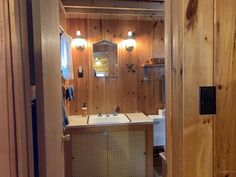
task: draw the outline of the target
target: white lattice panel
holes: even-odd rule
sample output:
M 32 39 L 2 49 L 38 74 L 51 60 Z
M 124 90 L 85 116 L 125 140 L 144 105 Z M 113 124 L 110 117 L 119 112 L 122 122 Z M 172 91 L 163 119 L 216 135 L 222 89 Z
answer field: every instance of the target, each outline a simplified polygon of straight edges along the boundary
M 72 163 L 72 173 L 73 177 L 107 177 L 108 172 L 107 161 L 107 135 L 102 133 L 98 133 L 94 134 L 78 135 L 73 135 L 72 138 L 72 156 L 73 158 Z
M 109 177 L 146 177 L 146 162 L 145 149 L 146 151 L 145 144 L 145 132 L 143 131 L 138 131 L 134 132 L 113 132 L 108 134 L 108 161 Z
M 146 156 L 145 154 L 146 148 L 145 144 L 146 140 L 144 131 L 138 131 L 134 132 L 118 132 L 100 133 L 81 135 L 72 135 L 72 158 L 73 156 L 72 165 L 72 177 L 146 177 Z

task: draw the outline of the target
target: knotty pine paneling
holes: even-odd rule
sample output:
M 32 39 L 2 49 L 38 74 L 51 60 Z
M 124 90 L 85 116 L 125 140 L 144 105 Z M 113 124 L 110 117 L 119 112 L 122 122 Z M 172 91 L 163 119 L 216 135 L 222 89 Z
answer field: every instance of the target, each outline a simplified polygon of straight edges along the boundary
M 236 87 L 236 15 L 235 11 L 236 7 L 236 0 L 230 0 L 226 2 L 222 1 L 215 1 L 215 57 L 215 67 L 214 71 L 215 79 L 215 84 L 217 88 L 217 113 L 215 117 L 214 133 L 215 157 L 215 173 L 216 177 L 236 177 L 236 143 L 235 139 L 236 133 L 236 111 L 235 107 Z
M 171 52 L 167 57 L 166 67 L 169 69 L 166 72 L 168 80 L 167 85 L 168 96 L 167 103 L 167 130 L 168 134 L 167 141 L 173 143 L 168 147 L 167 156 L 167 163 L 172 165 L 172 169 L 168 168 L 167 176 L 184 177 L 213 177 L 213 116 L 211 115 L 199 115 L 199 86 L 212 86 L 214 83 L 214 73 L 213 69 L 214 63 L 214 54 L 213 56 L 214 47 L 213 38 L 214 0 L 207 1 L 201 0 L 192 1 L 186 0 L 179 0 L 175 1 L 167 0 L 166 11 L 168 23 L 165 29 L 167 34 L 166 51 Z M 172 153 L 169 152 L 172 147 Z
M 137 93 L 138 83 L 137 58 L 137 47 L 138 43 L 137 41 L 136 45 L 132 51 L 127 51 L 123 45 L 121 49 L 121 54 L 120 58 L 119 67 L 120 72 L 119 73 L 119 84 L 120 89 L 119 104 L 120 107 L 122 112 L 137 112 L 138 110 L 138 106 L 137 108 L 138 102 L 138 97 Z M 130 30 L 134 32 L 136 32 L 136 36 L 138 35 L 137 32 L 137 21 L 135 16 L 133 19 L 128 19 L 122 18 L 122 36 L 124 39 L 127 35 L 128 30 Z M 130 71 L 126 65 L 133 64 L 133 68 L 134 72 Z
M 183 37 L 183 62 L 181 64 L 183 83 L 183 130 L 184 128 L 183 137 L 183 158 L 184 166 L 183 170 L 184 172 L 183 177 L 195 176 L 196 177 L 213 177 L 213 115 L 199 115 L 199 86 L 211 86 L 214 84 L 213 65 L 214 61 L 213 50 L 213 17 L 214 13 L 213 8 L 214 3 L 213 0 L 206 1 L 202 0 L 194 1 L 184 0 L 183 5 L 183 9 L 185 13 Z M 196 11 L 190 8 L 194 7 Z M 194 148 L 195 144 L 198 147 Z
M 70 85 L 74 85 L 76 98 L 70 104 L 68 111 L 70 115 L 74 115 L 81 114 L 81 109 L 84 103 L 87 103 L 89 112 L 91 114 L 96 114 L 100 112 L 105 113 L 113 113 L 118 106 L 121 112 L 134 112 L 141 111 L 147 114 L 157 114 L 158 110 L 164 107 L 161 97 L 161 81 L 159 80 L 143 82 L 143 68 L 140 66 L 145 63 L 149 58 L 156 57 L 164 57 L 164 22 L 162 18 L 154 20 L 144 20 L 137 17 L 117 16 L 101 15 L 95 18 L 90 15 L 86 15 L 85 18 L 67 18 L 68 32 L 72 37 L 75 37 L 76 31 L 80 30 L 82 34 L 87 40 L 87 45 L 84 50 L 72 49 L 75 79 L 70 81 Z M 92 44 L 104 39 L 118 44 L 118 54 L 119 74 L 118 78 L 93 78 L 92 58 Z M 132 51 L 127 51 L 122 44 L 122 42 L 127 35 L 129 29 L 130 30 L 136 33 L 136 45 Z M 79 66 L 82 66 L 84 73 L 84 78 L 77 78 Z M 134 72 L 128 71 L 128 64 L 133 64 Z M 157 73 L 156 69 L 150 69 L 154 78 Z

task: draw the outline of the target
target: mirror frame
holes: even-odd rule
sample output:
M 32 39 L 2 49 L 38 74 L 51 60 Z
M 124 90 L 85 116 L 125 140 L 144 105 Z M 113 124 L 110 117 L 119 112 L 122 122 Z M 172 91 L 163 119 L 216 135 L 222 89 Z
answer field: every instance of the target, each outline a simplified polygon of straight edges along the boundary
M 96 42 L 92 43 L 91 48 L 92 48 L 91 52 L 92 50 L 92 55 L 91 53 L 92 59 L 92 74 L 94 78 L 118 78 L 119 76 L 119 69 L 120 71 L 119 66 L 119 48 L 120 48 L 118 43 L 117 43 L 104 39 L 105 40 L 100 40 Z M 117 61 L 118 69 L 117 74 L 116 76 L 112 76 L 96 77 L 94 75 L 94 70 L 93 72 L 94 68 L 93 66 L 94 58 L 94 50 L 93 46 L 96 44 L 100 43 L 102 42 L 106 42 L 117 46 Z

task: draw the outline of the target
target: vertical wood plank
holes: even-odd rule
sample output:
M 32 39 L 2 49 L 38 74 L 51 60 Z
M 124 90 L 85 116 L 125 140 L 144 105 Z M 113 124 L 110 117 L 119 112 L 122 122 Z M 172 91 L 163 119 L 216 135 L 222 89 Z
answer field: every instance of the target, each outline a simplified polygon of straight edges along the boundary
M 138 99 L 137 98 L 137 69 L 137 46 L 134 46 L 133 50 L 131 51 L 127 51 L 124 46 L 122 46 L 121 57 L 122 58 L 119 63 L 119 88 L 120 90 L 119 103 L 121 110 L 121 112 L 136 112 L 137 110 Z M 137 21 L 135 20 L 125 19 L 125 17 L 122 17 L 122 37 L 124 40 L 127 36 L 129 30 L 133 32 L 137 32 Z M 132 66 L 133 71 L 129 70 L 127 66 L 131 64 Z M 136 19 L 136 17 L 133 18 Z
M 7 1 L 0 1 L 0 58 L 1 56 L 0 63 L 0 78 L 1 82 L 0 87 L 0 95 L 1 99 L 0 110 L 0 122 L 1 120 L 0 129 L 0 167 L 1 175 L 6 176 L 12 177 L 16 177 L 17 173 L 16 165 L 16 152 L 15 145 L 16 147 L 15 138 L 15 131 L 14 127 L 15 125 L 13 111 L 13 100 L 12 75 L 10 46 L 9 19 L 9 7 Z
M 215 117 L 214 133 L 215 135 L 214 139 L 215 141 L 215 176 L 218 177 L 228 176 L 229 177 L 236 177 L 236 165 L 235 161 L 236 157 L 236 143 L 235 139 L 236 133 L 236 111 L 235 107 L 236 87 L 236 15 L 235 11 L 236 7 L 236 1 L 232 0 L 227 1 L 227 3 L 221 0 L 215 2 L 215 47 L 215 84 L 217 88 L 217 113 Z
M 62 26 L 64 30 L 67 31 L 68 31 L 68 26 L 67 15 L 62 3 L 63 2 L 59 2 L 59 15 L 60 23 L 59 21 L 61 28 Z
M 17 158 L 17 168 L 18 176 L 29 176 L 34 174 L 33 165 L 33 156 L 32 127 L 30 96 L 30 78 L 29 67 L 28 44 L 28 32 L 27 28 L 28 26 L 26 8 L 26 1 L 23 0 L 19 1 L 10 0 L 8 3 L 9 13 L 9 25 L 10 41 L 11 45 L 8 47 L 15 50 L 11 52 L 11 57 L 12 77 L 13 81 L 12 84 L 12 88 L 14 100 L 14 118 L 15 124 L 14 126 L 16 134 L 14 138 L 15 138 L 17 145 L 16 144 Z M 13 120 L 11 123 L 13 124 Z
M 104 32 L 105 34 L 104 39 L 112 42 L 117 44 L 117 51 L 118 49 L 117 56 L 117 65 L 121 59 L 120 54 L 119 52 L 122 46 L 119 44 L 122 42 L 121 33 L 121 20 L 119 16 L 115 17 L 114 19 L 110 19 L 108 15 L 107 17 L 105 14 L 104 21 L 105 19 L 104 29 L 105 31 Z M 118 78 L 106 78 L 105 81 L 105 113 L 110 113 L 115 112 L 116 108 L 120 106 L 118 105 L 119 91 L 119 85 Z M 120 73 L 118 70 L 118 74 Z
M 75 115 L 82 114 L 82 107 L 84 103 L 88 103 L 88 86 L 89 70 L 88 45 L 82 50 L 76 48 L 72 48 L 73 67 L 74 75 L 74 80 L 70 81 L 70 85 L 74 86 L 75 95 L 75 99 L 71 101 L 70 108 L 70 115 Z M 87 30 L 88 25 L 87 24 L 87 19 L 70 19 L 70 31 L 69 33 L 73 39 L 74 38 L 76 37 L 76 31 L 81 31 L 82 36 L 83 36 L 87 39 L 88 35 Z M 82 67 L 83 71 L 83 78 L 79 78 L 78 75 L 78 71 L 80 66 Z
M 88 103 L 89 112 L 92 114 L 102 113 L 105 109 L 105 78 L 95 78 L 93 72 L 93 49 L 92 51 L 93 44 L 97 42 L 102 40 L 104 35 L 104 16 L 100 16 L 100 19 L 89 18 L 88 25 L 88 33 L 89 51 L 88 49 L 89 55 L 89 105 Z
M 172 122 L 172 159 L 178 159 L 178 161 L 173 161 L 173 172 L 176 176 L 183 177 L 195 176 L 196 177 L 209 177 L 213 176 L 213 133 L 212 120 L 213 116 L 203 116 L 199 115 L 199 87 L 211 85 L 213 84 L 213 1 L 204 1 L 200 0 L 194 1 L 184 0 L 186 1 L 175 1 L 169 4 L 172 10 L 172 63 L 168 66 L 172 66 L 171 75 L 171 83 L 168 83 L 170 89 L 171 84 L 171 106 L 168 102 L 168 108 L 171 108 L 171 112 L 166 115 L 171 116 Z
M 165 40 L 164 44 L 165 50 L 165 77 L 166 80 L 165 85 L 166 98 L 165 102 L 166 114 L 166 153 L 167 173 L 167 177 L 172 177 L 172 166 L 173 162 L 172 161 L 173 153 L 172 146 L 173 148 L 172 141 L 172 91 L 172 2 L 174 1 L 169 0 L 165 0 L 165 27 L 164 25 L 165 31 Z
M 60 45 L 59 22 L 59 4 L 58 0 L 43 0 L 39 1 L 32 1 L 33 22 L 34 44 L 36 83 L 37 111 L 37 115 L 40 119 L 37 120 L 38 127 L 38 147 L 40 156 L 39 157 L 39 166 L 40 176 L 45 176 L 50 177 L 55 176 L 60 177 L 64 176 L 64 154 L 62 136 L 63 129 L 62 112 L 62 102 L 61 79 Z
M 213 86 L 213 14 L 214 16 L 213 7 L 213 0 L 207 1 L 203 0 L 193 1 L 185 0 L 183 5 L 185 18 L 184 17 L 183 48 L 183 77 L 184 75 L 183 86 L 184 92 L 183 97 L 184 101 L 183 105 L 184 117 L 184 129 L 183 136 L 184 140 L 183 144 L 184 148 L 183 157 L 184 155 L 184 176 L 186 177 L 190 176 L 201 177 L 213 177 L 213 116 L 199 115 L 199 86 Z M 197 148 L 193 148 L 196 144 Z M 193 6 L 193 9 L 189 8 Z

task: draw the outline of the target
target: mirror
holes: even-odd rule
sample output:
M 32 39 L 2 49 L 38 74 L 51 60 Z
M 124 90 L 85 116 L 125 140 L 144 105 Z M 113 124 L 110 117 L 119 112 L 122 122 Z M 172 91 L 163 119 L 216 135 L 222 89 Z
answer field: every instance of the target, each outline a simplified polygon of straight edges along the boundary
M 106 40 L 105 40 L 100 41 L 100 42 L 93 44 L 93 65 L 94 77 L 118 77 L 118 70 L 117 51 L 117 44 L 111 42 Z

